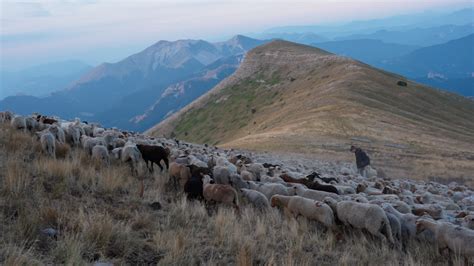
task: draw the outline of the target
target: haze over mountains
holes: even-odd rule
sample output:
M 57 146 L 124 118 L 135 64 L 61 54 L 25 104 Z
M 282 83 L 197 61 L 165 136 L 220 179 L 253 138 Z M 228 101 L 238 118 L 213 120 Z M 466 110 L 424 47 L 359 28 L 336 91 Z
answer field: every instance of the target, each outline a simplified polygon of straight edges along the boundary
M 400 76 L 383 71 L 346 57 L 338 56 L 316 48 L 283 41 L 274 41 L 249 51 L 242 64 L 234 74 L 194 102 L 148 131 L 150 135 L 174 137 L 192 142 L 256 150 L 303 153 L 335 159 L 351 159 L 347 147 L 352 143 L 362 143 L 370 152 L 376 164 L 391 176 L 433 177 L 438 176 L 453 177 L 470 176 L 474 170 L 472 163 L 474 145 L 474 105 L 472 101 L 458 95 L 437 90 L 406 80 Z M 399 81 L 407 81 L 407 86 L 398 85 Z
M 232 73 L 239 64 L 241 55 L 249 49 L 265 42 L 238 35 L 226 42 L 212 43 L 200 40 L 181 40 L 173 42 L 160 41 L 139 53 L 132 55 L 117 63 L 105 63 L 93 69 L 65 89 L 54 93 L 50 97 L 40 98 L 28 96 L 9 97 L 0 102 L 2 108 L 13 110 L 20 113 L 42 112 L 48 114 L 54 114 L 64 117 L 79 117 L 98 120 L 108 126 L 116 126 L 130 129 L 143 130 L 148 127 L 139 125 L 151 116 L 157 116 L 150 125 L 154 124 L 162 118 L 169 112 L 191 101 Z M 178 99 L 179 105 L 175 106 L 157 106 L 156 102 L 171 95 Z M 172 94 L 174 88 L 181 88 Z
M 0 74 L 0 99 L 13 95 L 19 95 L 46 96 L 53 92 L 65 87 L 72 82 L 78 79 L 87 72 L 91 70 L 92 66 L 77 60 L 70 60 L 64 61 L 40 65 L 17 71 L 2 71 Z
M 346 56 L 425 84 L 458 93 L 465 96 L 474 96 L 473 36 L 474 32 L 473 9 L 465 9 L 447 14 L 417 14 L 328 26 L 294 26 L 273 28 L 257 35 L 261 40 L 238 35 L 227 41 L 215 43 L 199 40 L 160 41 L 143 50 L 116 63 L 105 63 L 93 68 L 75 61 L 55 66 L 45 66 L 13 75 L 15 79 L 6 78 L 6 74 L 2 73 L 2 85 L 0 96 L 11 96 L 0 101 L 0 108 L 26 114 L 37 112 L 69 118 L 79 117 L 85 120 L 98 121 L 109 127 L 114 126 L 131 130 L 144 131 L 185 106 L 214 87 L 237 69 L 248 50 L 265 43 L 270 39 L 278 38 L 311 45 L 336 54 Z M 11 90 L 6 88 L 22 88 L 22 90 Z

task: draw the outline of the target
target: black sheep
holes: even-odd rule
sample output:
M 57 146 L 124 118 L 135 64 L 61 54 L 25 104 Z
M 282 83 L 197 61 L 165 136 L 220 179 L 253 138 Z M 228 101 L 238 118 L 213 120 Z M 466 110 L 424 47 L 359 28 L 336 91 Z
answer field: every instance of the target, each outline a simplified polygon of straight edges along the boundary
M 335 187 L 331 185 L 325 185 L 321 184 L 317 181 L 314 181 L 308 188 L 315 190 L 323 191 L 332 193 L 339 194 L 339 192 L 336 187 Z
M 332 178 L 322 177 L 316 172 L 314 172 L 309 175 L 305 177 L 310 181 L 313 182 L 315 178 L 319 178 L 320 179 L 326 183 L 331 183 L 329 182 L 333 181 L 337 183 L 338 183 L 338 180 L 336 178 Z
M 192 200 L 196 199 L 201 200 L 203 199 L 203 186 L 202 177 L 203 176 L 199 175 L 197 176 L 193 176 L 185 183 L 184 188 L 184 192 L 186 193 L 188 200 Z
M 212 171 L 207 167 L 201 167 L 194 165 L 187 165 L 187 166 L 190 170 L 191 176 L 195 176 L 208 175 L 212 177 Z
M 170 153 L 169 149 L 168 148 L 164 148 L 160 146 L 137 144 L 137 147 L 142 155 L 142 157 L 146 163 L 147 167 L 151 173 L 152 172 L 154 171 L 153 166 L 155 162 L 160 168 L 162 172 L 164 169 L 160 162 L 163 160 L 165 163 L 167 169 L 169 169 L 169 161 L 168 157 Z M 151 169 L 148 165 L 149 160 L 151 163 Z
M 190 170 L 191 174 L 191 178 L 187 180 L 184 186 L 184 191 L 187 195 L 187 198 L 190 200 L 199 199 L 197 200 L 202 200 L 203 198 L 203 186 L 202 177 L 205 175 L 212 175 L 212 171 L 208 168 L 204 167 L 200 167 L 195 165 L 187 165 L 187 166 Z

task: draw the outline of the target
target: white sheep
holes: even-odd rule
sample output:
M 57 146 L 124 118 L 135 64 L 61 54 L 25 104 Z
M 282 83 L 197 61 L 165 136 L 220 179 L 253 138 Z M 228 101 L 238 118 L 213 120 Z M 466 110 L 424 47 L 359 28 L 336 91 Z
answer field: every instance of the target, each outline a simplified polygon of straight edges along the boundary
M 240 190 L 242 193 L 244 197 L 246 197 L 253 206 L 260 210 L 265 210 L 269 208 L 270 204 L 266 196 L 262 193 L 258 191 L 250 189 L 242 188 Z
M 84 138 L 83 147 L 90 156 L 91 156 L 93 147 L 97 145 L 101 145 L 106 146 L 106 144 L 102 137 L 86 137 L 88 138 Z
M 80 127 L 73 124 L 69 124 L 66 128 L 66 130 L 65 131 L 68 142 L 73 146 L 78 146 L 80 145 L 81 133 L 81 129 Z
M 249 188 L 249 184 L 244 180 L 242 178 L 239 174 L 232 174 L 230 177 L 230 183 L 234 188 L 238 190 L 243 188 L 247 189 Z
M 213 175 L 214 181 L 218 184 L 229 184 L 230 177 L 233 172 L 226 166 L 215 166 L 213 170 Z
M 13 114 L 11 112 L 7 111 L 2 111 L 4 112 L 0 112 L 0 123 L 10 123 L 13 117 Z
M 93 126 L 92 132 L 92 136 L 95 137 L 97 137 L 102 136 L 102 135 L 105 131 L 105 129 L 101 127 L 95 126 Z
M 397 200 L 399 201 L 396 201 L 390 202 L 395 209 L 402 213 L 411 213 L 412 209 L 412 207 L 403 201 Z
M 252 174 L 248 176 L 252 177 L 251 181 L 252 180 L 259 180 L 263 174 L 265 174 L 266 171 L 263 165 L 258 163 L 253 163 L 249 164 L 243 164 L 240 169 L 242 175 L 242 172 L 245 172 Z
M 399 220 L 401 224 L 402 228 L 406 229 L 406 231 L 402 231 L 402 238 L 414 238 L 430 242 L 433 242 L 433 235 L 428 232 L 426 232 L 422 234 L 417 235 L 416 232 L 416 221 L 417 221 L 419 217 L 411 213 L 401 213 L 394 208 L 391 204 L 387 203 L 383 203 L 382 208 L 387 212 L 394 214 Z M 404 234 L 405 232 L 406 236 Z
M 466 265 L 468 265 L 467 259 L 474 256 L 474 230 L 454 225 L 450 223 L 444 222 L 436 222 L 436 221 L 424 218 L 420 218 L 416 223 L 417 233 L 418 233 L 427 229 L 434 234 L 434 238 L 440 250 L 448 248 L 452 251 L 465 257 Z
M 295 189 L 292 187 L 287 187 L 281 184 L 277 183 L 258 183 L 251 181 L 247 181 L 248 184 L 250 189 L 256 190 L 262 193 L 270 200 L 272 196 L 277 194 L 289 196 L 290 195 L 295 195 Z
M 382 191 L 378 189 L 370 187 L 369 187 L 365 184 L 362 183 L 357 186 L 356 191 L 358 193 L 364 192 L 365 193 L 368 195 L 383 195 Z
M 53 158 L 56 158 L 55 149 L 56 148 L 55 139 L 54 135 L 51 132 L 47 131 L 41 131 L 43 132 L 38 132 L 36 133 L 40 140 L 41 145 L 43 152 L 44 152 Z
M 329 206 L 323 202 L 313 200 L 298 196 L 294 196 L 274 195 L 271 199 L 271 206 L 273 207 L 277 206 L 292 214 L 295 218 L 299 215 L 303 216 L 310 220 L 314 220 L 319 222 L 328 228 L 333 229 L 335 226 L 334 214 L 330 206 Z
M 54 124 L 50 126 L 49 127 L 49 131 L 54 135 L 56 139 L 59 143 L 64 144 L 66 143 L 66 138 L 64 130 L 60 127 Z
M 240 173 L 241 176 L 244 180 L 249 181 L 257 181 L 257 179 L 254 174 L 246 170 L 241 170 Z
M 227 167 L 231 173 L 237 173 L 237 167 L 233 164 L 229 162 L 226 158 L 222 157 L 218 157 L 216 160 L 216 166 Z
M 130 164 L 132 171 L 138 174 L 138 165 L 141 159 L 141 154 L 136 145 L 132 143 L 128 143 L 122 148 L 121 153 L 121 158 L 122 162 L 126 162 L 130 163 Z
M 116 160 L 121 160 L 121 156 L 123 148 L 124 147 L 118 147 L 120 148 L 116 148 L 111 151 L 112 158 Z
M 295 187 L 296 193 L 297 195 L 303 197 L 319 201 L 323 201 L 326 197 L 330 197 L 336 200 L 340 200 L 340 196 L 334 193 L 332 193 L 324 191 L 313 190 L 305 188 L 303 185 L 297 186 L 299 185 L 293 184 L 294 189 Z
M 25 117 L 26 128 L 31 132 L 33 132 L 37 130 L 38 128 L 38 123 L 36 119 L 32 117 Z
M 353 202 L 351 201 L 342 201 L 338 202 L 332 198 L 327 197 L 324 200 L 332 209 L 337 216 L 339 220 L 347 226 L 351 226 L 355 228 L 365 229 L 375 236 L 381 239 L 387 239 L 390 243 L 394 243 L 394 241 L 389 220 L 383 209 L 379 206 L 374 204 Z
M 22 130 L 26 132 L 27 128 L 25 117 L 17 115 L 13 117 L 10 123 L 13 128 L 15 129 Z
M 471 215 L 468 215 L 463 218 L 462 225 L 467 228 L 472 229 L 474 229 L 474 214 L 469 214 Z
M 108 151 L 106 147 L 102 145 L 95 145 L 92 149 L 92 158 L 97 161 L 103 163 L 108 166 L 109 164 L 110 166 L 110 159 Z
M 385 212 L 389 221 L 391 230 L 392 232 L 393 239 L 397 242 L 397 246 L 400 243 L 402 243 L 402 247 L 405 248 L 407 238 L 403 238 L 402 233 L 402 227 L 401 222 L 394 214 L 387 212 Z
M 333 184 L 334 188 L 335 186 L 337 190 L 338 190 L 340 194 L 355 194 L 356 192 L 354 188 L 350 186 L 345 185 L 341 185 Z
M 284 180 L 281 178 L 277 176 L 272 176 L 262 175 L 260 181 L 264 183 L 280 183 L 285 184 Z

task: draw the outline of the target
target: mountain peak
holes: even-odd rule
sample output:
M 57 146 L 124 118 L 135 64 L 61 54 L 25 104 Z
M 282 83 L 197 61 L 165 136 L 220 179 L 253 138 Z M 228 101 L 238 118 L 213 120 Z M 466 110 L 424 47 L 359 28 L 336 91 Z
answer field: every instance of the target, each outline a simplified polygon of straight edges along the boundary
M 278 51 L 285 52 L 304 53 L 308 53 L 324 55 L 331 55 L 331 53 L 315 47 L 297 43 L 292 42 L 280 39 L 275 39 L 265 44 L 260 46 L 253 50 L 254 52 L 267 51 Z

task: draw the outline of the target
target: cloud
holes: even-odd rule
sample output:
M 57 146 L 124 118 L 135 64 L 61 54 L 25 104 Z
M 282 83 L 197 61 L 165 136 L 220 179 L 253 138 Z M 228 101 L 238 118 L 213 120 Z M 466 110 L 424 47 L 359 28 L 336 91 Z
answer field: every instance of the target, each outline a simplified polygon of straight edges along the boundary
M 47 17 L 52 15 L 41 3 L 37 2 L 10 2 L 8 1 L 2 4 L 2 16 L 5 18 L 22 18 L 43 17 Z
M 2 57 L 22 61 L 61 54 L 65 56 L 86 50 L 96 51 L 114 46 L 145 46 L 162 39 L 198 38 L 217 39 L 239 33 L 257 32 L 274 26 L 323 23 L 382 17 L 408 12 L 415 12 L 429 8 L 461 2 L 457 0 L 438 0 L 424 1 L 402 0 L 313 0 L 299 0 L 293 1 L 271 0 L 209 0 L 205 1 L 187 0 L 39 0 L 23 2 L 4 0 L 0 0 L 2 16 L 0 35 Z

